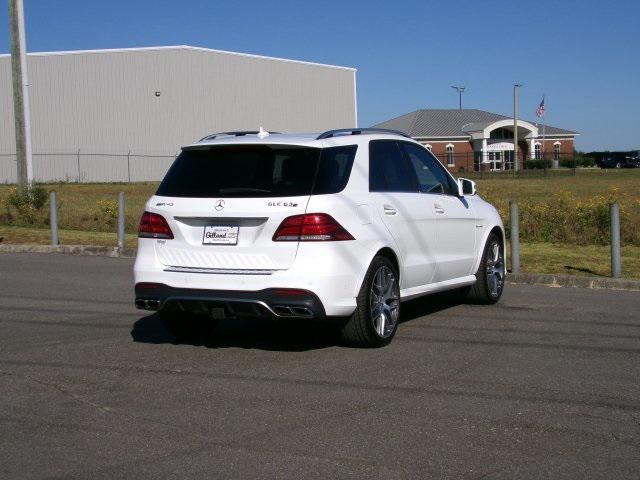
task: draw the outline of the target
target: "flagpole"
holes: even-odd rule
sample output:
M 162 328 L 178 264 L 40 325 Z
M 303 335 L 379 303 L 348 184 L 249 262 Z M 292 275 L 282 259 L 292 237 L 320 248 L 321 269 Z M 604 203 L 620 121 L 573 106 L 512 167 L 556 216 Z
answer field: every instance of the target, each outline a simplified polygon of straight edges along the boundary
M 542 116 L 543 133 L 542 134 L 542 152 L 543 152 L 542 156 L 544 164 L 546 170 L 546 160 L 545 156 L 546 148 L 545 138 L 546 122 L 545 118 L 546 116 L 546 111 L 545 96 L 543 93 L 543 103 L 545 108 L 544 108 Z

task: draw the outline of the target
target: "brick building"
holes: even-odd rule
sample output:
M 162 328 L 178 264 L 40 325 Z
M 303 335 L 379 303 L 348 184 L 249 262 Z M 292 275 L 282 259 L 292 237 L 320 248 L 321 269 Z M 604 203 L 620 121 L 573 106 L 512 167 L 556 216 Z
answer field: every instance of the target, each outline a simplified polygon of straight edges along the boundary
M 387 128 L 402 131 L 426 146 L 452 171 L 507 170 L 514 168 L 514 138 L 513 118 L 477 109 L 421 109 L 375 125 L 379 128 Z M 530 159 L 546 159 L 558 161 L 565 158 L 573 157 L 575 137 L 580 133 L 547 125 L 544 129 L 544 143 L 542 125 L 518 119 L 518 156 L 521 168 Z

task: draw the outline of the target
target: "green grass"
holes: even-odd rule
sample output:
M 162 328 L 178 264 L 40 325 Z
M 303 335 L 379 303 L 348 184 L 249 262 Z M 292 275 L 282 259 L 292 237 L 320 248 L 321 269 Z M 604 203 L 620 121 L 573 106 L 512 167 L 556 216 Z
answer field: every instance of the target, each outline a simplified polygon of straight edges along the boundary
M 579 204 L 606 200 L 615 189 L 621 199 L 626 238 L 637 239 L 640 226 L 640 169 L 606 170 L 592 169 L 578 170 L 575 176 L 526 177 L 522 178 L 505 177 L 476 180 L 479 193 L 498 207 L 507 225 L 508 200 L 514 199 L 526 207 L 545 203 L 553 205 L 555 194 L 569 194 Z M 116 221 L 105 212 L 104 201 L 116 203 L 118 191 L 126 194 L 126 216 L 127 246 L 135 246 L 135 231 L 146 201 L 156 191 L 157 183 L 126 184 L 83 184 L 64 183 L 42 185 L 48 190 L 58 192 L 60 237 L 63 244 L 85 244 L 114 246 L 116 242 Z M 548 241 L 533 241 L 535 237 L 532 233 L 530 238 L 522 237 L 521 267 L 523 271 L 608 276 L 610 272 L 609 247 L 605 244 L 592 244 L 585 238 L 563 243 Z M 35 223 L 28 224 L 18 218 L 9 218 L 5 200 L 12 186 L 0 184 L 0 234 L 3 243 L 19 243 L 46 244 L 50 242 L 47 206 L 36 216 Z M 628 278 L 640 278 L 640 245 L 628 241 L 623 250 L 623 275 Z M 567 217 L 570 231 L 573 211 L 554 212 Z
M 521 202 L 543 202 L 551 200 L 555 194 L 568 193 L 579 199 L 586 200 L 599 196 L 603 197 L 609 195 L 614 188 L 631 203 L 640 201 L 640 169 L 605 170 L 595 169 L 578 169 L 575 176 L 561 176 L 514 178 L 504 175 L 499 178 L 477 179 L 478 191 L 485 198 L 505 210 L 509 200 L 515 200 Z M 59 213 L 59 224 L 62 229 L 110 232 L 115 231 L 115 220 L 105 215 L 98 202 L 105 201 L 116 202 L 118 192 L 123 191 L 126 196 L 126 230 L 131 233 L 135 233 L 140 215 L 148 198 L 154 194 L 158 184 L 153 182 L 130 184 L 82 184 L 66 183 L 41 185 L 49 191 L 56 191 L 58 195 Z M 7 218 L 5 201 L 13 185 L 0 185 L 0 225 L 13 223 Z M 13 225 L 47 228 L 47 219 L 48 211 L 46 207 L 34 225 L 26 225 L 14 220 Z
M 614 188 L 627 195 L 633 200 L 640 201 L 640 169 L 576 169 L 576 176 L 558 176 L 513 178 L 507 175 L 497 178 L 475 179 L 480 194 L 492 200 L 511 200 L 532 202 L 549 200 L 555 194 L 567 192 L 579 199 L 588 199 L 592 197 L 608 195 Z M 464 172 L 459 175 L 464 177 Z
M 610 246 L 592 245 L 587 245 L 577 248 L 572 245 L 567 245 L 547 243 L 521 243 L 521 271 L 535 273 L 546 273 L 595 276 L 611 276 Z M 640 246 L 624 246 L 621 254 L 622 268 L 622 277 L 640 279 Z
M 561 245 L 549 243 L 521 243 L 521 270 L 525 272 L 546 273 L 554 273 L 578 275 L 610 276 L 610 250 L 609 246 L 591 245 L 576 248 L 571 245 Z M 34 244 L 42 245 L 50 243 L 50 231 L 45 229 L 0 226 L 0 233 L 1 243 Z M 74 230 L 59 230 L 59 236 L 62 244 L 73 245 L 85 245 L 116 246 L 116 233 L 78 231 Z M 623 278 L 640 278 L 640 247 L 632 246 L 625 246 L 622 251 Z M 136 235 L 126 234 L 126 247 L 135 247 L 137 240 Z
M 0 225 L 0 244 L 23 244 L 48 245 L 51 241 L 50 230 L 41 228 L 31 228 Z M 59 236 L 60 243 L 66 245 L 85 245 L 108 246 L 116 246 L 117 242 L 117 233 L 59 229 Z M 137 235 L 131 234 L 126 234 L 125 239 L 126 247 L 135 247 L 137 243 Z
M 610 227 L 610 204 L 616 202 L 620 205 L 621 235 L 623 245 L 640 245 L 640 169 L 605 170 L 595 169 L 577 170 L 575 176 L 559 176 L 516 178 L 509 175 L 503 175 L 499 178 L 481 179 L 477 182 L 479 194 L 497 207 L 506 227 L 509 219 L 509 201 L 514 200 L 518 202 L 520 213 L 520 234 L 522 241 L 533 243 L 543 242 L 582 245 L 596 244 L 605 245 L 609 243 Z
M 118 184 L 83 184 L 64 183 L 60 184 L 48 184 L 40 185 L 50 191 L 55 191 L 57 194 L 59 229 L 97 232 L 116 232 L 116 219 L 104 211 L 106 206 L 116 207 L 118 192 L 125 192 L 125 203 L 126 231 L 133 234 L 137 231 L 138 223 L 146 202 L 156 191 L 158 183 Z M 0 185 L 0 225 L 10 225 L 26 227 L 48 228 L 48 206 L 38 213 L 36 220 L 33 224 L 29 224 L 18 218 L 8 218 L 10 213 L 16 214 L 8 210 L 6 206 L 6 198 L 13 187 L 9 185 Z

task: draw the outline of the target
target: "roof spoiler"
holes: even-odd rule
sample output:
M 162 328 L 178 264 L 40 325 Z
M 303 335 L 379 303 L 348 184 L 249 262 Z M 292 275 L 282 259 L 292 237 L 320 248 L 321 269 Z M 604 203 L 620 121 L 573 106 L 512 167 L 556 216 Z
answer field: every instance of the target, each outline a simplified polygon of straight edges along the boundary
M 222 132 L 210 134 L 200 139 L 199 141 L 212 140 L 218 137 L 223 136 L 232 136 L 239 137 L 249 135 L 256 135 L 261 133 L 265 131 L 230 131 L 226 132 Z M 274 132 L 270 131 L 265 133 L 274 134 L 278 134 L 281 132 Z

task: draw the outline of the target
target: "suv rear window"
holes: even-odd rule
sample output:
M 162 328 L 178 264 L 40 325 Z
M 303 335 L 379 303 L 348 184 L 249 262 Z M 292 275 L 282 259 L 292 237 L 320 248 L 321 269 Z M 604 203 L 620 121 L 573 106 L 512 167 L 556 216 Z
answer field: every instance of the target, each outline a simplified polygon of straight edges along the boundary
M 156 195 L 163 196 L 202 198 L 213 197 L 241 197 L 245 198 L 299 196 L 314 194 L 336 193 L 344 189 L 350 174 L 357 146 L 332 147 L 323 149 L 306 147 L 273 145 L 227 145 L 204 148 L 185 149 L 176 159 L 158 188 Z

